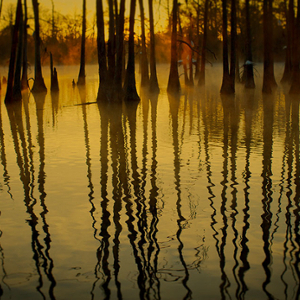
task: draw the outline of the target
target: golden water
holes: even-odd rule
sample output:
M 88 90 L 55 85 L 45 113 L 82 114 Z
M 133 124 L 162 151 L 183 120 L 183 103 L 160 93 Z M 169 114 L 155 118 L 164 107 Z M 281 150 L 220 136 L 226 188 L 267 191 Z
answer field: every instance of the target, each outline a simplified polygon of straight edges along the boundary
M 95 103 L 98 86 L 97 66 L 87 66 L 87 83 L 85 89 L 73 88 L 71 83 L 78 73 L 79 67 L 57 67 L 61 91 L 57 94 L 48 93 L 45 97 L 24 96 L 22 105 L 4 106 L 5 87 L 1 90 L 0 147 L 1 151 L 0 186 L 0 285 L 1 299 L 263 299 L 296 299 L 299 292 L 300 275 L 299 266 L 300 240 L 299 228 L 300 224 L 299 97 L 291 98 L 281 85 L 272 96 L 263 96 L 261 92 L 261 68 L 257 73 L 257 88 L 253 91 L 246 91 L 238 85 L 235 97 L 220 97 L 219 90 L 221 81 L 220 66 L 208 67 L 207 76 L 210 81 L 205 89 L 183 90 L 179 98 L 170 98 L 166 92 L 168 65 L 157 67 L 161 93 L 155 98 L 139 91 L 142 100 L 137 104 L 117 104 Z M 284 67 L 278 64 L 278 81 Z M 46 68 L 44 75 L 49 88 L 49 75 Z

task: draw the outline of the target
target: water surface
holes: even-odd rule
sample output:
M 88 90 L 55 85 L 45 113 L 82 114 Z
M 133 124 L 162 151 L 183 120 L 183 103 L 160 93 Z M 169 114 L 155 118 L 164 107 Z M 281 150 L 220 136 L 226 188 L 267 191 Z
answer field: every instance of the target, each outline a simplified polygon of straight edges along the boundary
M 154 97 L 140 90 L 141 103 L 96 103 L 98 84 L 97 66 L 87 66 L 86 89 L 73 88 L 71 82 L 77 76 L 79 67 L 57 67 L 60 89 L 59 93 L 42 96 L 24 95 L 22 104 L 4 106 L 5 87 L 1 90 L 0 133 L 0 211 L 0 299 L 298 299 L 300 278 L 299 263 L 300 244 L 299 225 L 300 171 L 299 148 L 299 98 L 289 96 L 286 88 L 279 86 L 273 96 L 262 96 L 261 89 L 262 72 L 258 65 L 257 88 L 253 91 L 246 91 L 239 85 L 234 97 L 220 97 L 221 71 L 220 66 L 208 67 L 207 78 L 212 80 L 205 88 L 183 89 L 181 96 L 172 99 L 166 92 L 168 65 L 160 65 L 158 74 L 161 93 Z M 283 70 L 283 65 L 276 65 L 278 83 Z M 43 74 L 49 88 L 49 72 L 46 68 Z

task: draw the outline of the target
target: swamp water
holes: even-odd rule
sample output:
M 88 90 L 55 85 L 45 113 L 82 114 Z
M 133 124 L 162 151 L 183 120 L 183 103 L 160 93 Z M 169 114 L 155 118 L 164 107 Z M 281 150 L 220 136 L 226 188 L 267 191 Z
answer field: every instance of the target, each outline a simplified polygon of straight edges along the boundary
M 87 66 L 87 82 L 85 90 L 72 87 L 71 81 L 78 75 L 79 67 L 58 67 L 60 90 L 58 94 L 47 93 L 45 97 L 24 96 L 22 105 L 4 106 L 5 86 L 1 90 L 0 133 L 1 164 L 0 189 L 0 299 L 238 299 L 299 299 L 300 203 L 299 97 L 291 98 L 280 85 L 273 96 L 263 96 L 261 92 L 262 71 L 256 79 L 257 87 L 254 91 L 246 91 L 239 86 L 234 97 L 221 97 L 219 93 L 221 82 L 221 66 L 208 67 L 207 77 L 215 80 L 204 89 L 184 90 L 178 100 L 167 96 L 166 89 L 169 68 L 165 65 L 157 67 L 161 92 L 157 98 L 141 93 L 141 101 L 137 104 L 95 104 L 98 86 L 97 66 Z M 278 82 L 284 66 L 276 65 Z M 44 72 L 46 84 L 49 88 L 49 73 L 46 68 Z

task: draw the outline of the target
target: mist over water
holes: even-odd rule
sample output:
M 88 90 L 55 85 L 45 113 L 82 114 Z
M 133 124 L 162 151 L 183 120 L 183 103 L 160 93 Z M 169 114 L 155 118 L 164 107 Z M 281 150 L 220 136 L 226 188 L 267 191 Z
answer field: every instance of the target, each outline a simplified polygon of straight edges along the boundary
M 0 122 L 0 296 L 4 299 L 297 299 L 300 285 L 299 259 L 300 247 L 299 225 L 300 171 L 299 146 L 299 100 L 288 95 L 288 87 L 279 86 L 272 96 L 263 96 L 261 90 L 262 66 L 256 66 L 256 90 L 246 90 L 237 84 L 235 96 L 224 97 L 219 94 L 222 77 L 221 65 L 207 66 L 207 83 L 205 88 L 185 89 L 182 76 L 182 94 L 176 98 L 168 96 L 166 90 L 169 65 L 158 65 L 158 77 L 161 93 L 155 97 L 139 89 L 140 103 L 95 103 L 98 90 L 98 66 L 87 66 L 86 88 L 72 87 L 72 80 L 78 72 L 78 66 L 57 67 L 60 92 L 43 96 L 23 95 L 23 103 L 8 106 L 4 105 L 5 85 L 1 89 Z M 283 65 L 277 64 L 275 68 L 278 82 L 283 71 Z M 46 86 L 50 88 L 49 69 L 44 69 Z

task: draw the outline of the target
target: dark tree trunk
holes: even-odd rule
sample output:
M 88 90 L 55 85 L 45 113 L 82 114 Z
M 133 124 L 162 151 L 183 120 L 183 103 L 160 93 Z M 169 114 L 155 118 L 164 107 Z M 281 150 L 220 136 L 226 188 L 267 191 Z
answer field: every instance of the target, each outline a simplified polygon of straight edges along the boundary
M 299 54 L 300 48 L 300 40 L 299 42 L 300 36 L 300 0 L 298 0 L 297 3 L 298 8 L 297 11 L 297 15 L 295 27 L 293 31 L 294 32 L 293 37 L 293 48 L 292 52 L 293 62 L 293 70 L 291 82 L 291 85 L 289 93 L 292 94 L 299 94 L 300 92 L 300 52 Z
M 20 20 L 19 27 L 18 46 L 17 51 L 17 55 L 15 71 L 14 77 L 13 96 L 14 100 L 19 101 L 22 99 L 21 76 L 22 63 L 23 45 L 23 15 L 22 6 L 21 4 Z
M 53 59 L 51 51 L 50 53 L 50 65 L 51 81 L 51 91 L 58 91 L 59 89 L 58 81 L 57 72 L 56 68 L 53 67 Z
M 81 52 L 80 67 L 77 84 L 80 85 L 85 85 L 85 76 L 86 78 L 85 69 L 85 49 L 86 31 L 86 0 L 83 0 L 83 5 L 82 24 L 82 28 L 81 47 Z
M 273 88 L 277 86 L 275 79 L 274 72 L 273 46 L 273 40 L 272 17 L 273 19 L 272 12 L 272 0 L 263 0 L 263 21 L 264 43 L 264 64 L 263 85 L 262 92 L 268 94 L 272 93 Z
M 22 90 L 28 88 L 28 71 L 27 52 L 27 35 L 28 37 L 27 30 L 28 23 L 27 8 L 27 0 L 24 0 L 24 15 L 23 34 L 23 62 L 22 77 L 21 84 Z
M 177 45 L 177 22 L 178 4 L 178 0 L 173 0 L 172 24 L 171 46 L 171 62 L 169 78 L 167 89 L 168 93 L 178 93 L 180 90 L 180 85 L 177 60 L 178 62 Z
M 148 0 L 149 6 L 149 10 L 150 40 L 150 79 L 149 86 L 150 92 L 154 93 L 158 93 L 159 91 L 159 87 L 157 77 L 156 65 L 155 46 L 155 41 L 154 26 L 153 7 L 153 0 Z
M 5 99 L 5 103 L 9 103 L 13 101 L 14 100 L 13 95 L 13 91 L 15 72 L 16 56 L 18 44 L 18 36 L 19 26 L 20 28 L 22 5 L 21 0 L 18 0 L 18 2 L 16 12 L 15 25 L 13 29 L 12 43 L 10 60 L 8 74 L 7 87 Z
M 245 4 L 246 18 L 246 61 L 244 65 L 245 87 L 248 88 L 255 88 L 254 75 L 253 68 L 252 47 L 252 37 L 251 33 L 250 14 L 250 6 L 249 4 L 250 0 L 246 0 Z
M 136 4 L 136 0 L 131 0 L 130 9 L 130 14 L 129 33 L 128 54 L 128 59 L 126 75 L 124 86 L 124 100 L 127 101 L 139 101 L 140 99 L 137 93 L 136 87 L 135 72 L 135 64 L 134 43 L 134 20 Z
M 97 38 L 98 58 L 99 74 L 99 87 L 97 99 L 101 99 L 102 93 L 105 88 L 106 79 L 107 75 L 106 52 L 105 41 L 104 20 L 103 13 L 103 5 L 102 0 L 97 0 L 96 3 L 97 26 L 97 28 L 98 33 Z
M 145 27 L 145 20 L 144 9 L 143 0 L 139 0 L 140 11 L 141 19 L 141 39 L 142 43 L 141 52 L 141 86 L 147 86 L 149 83 L 149 71 L 148 67 L 147 50 L 146 46 Z
M 34 35 L 35 41 L 35 77 L 32 92 L 37 93 L 42 93 L 47 91 L 42 74 L 41 58 L 40 45 L 40 39 L 39 12 L 39 4 L 37 0 L 32 0 L 32 2 L 34 13 L 35 31 Z
M 205 0 L 204 14 L 203 33 L 202 47 L 201 54 L 201 63 L 199 76 L 198 85 L 201 86 L 205 85 L 205 71 L 206 53 L 207 34 L 208 12 L 208 8 L 209 0 Z
M 115 30 L 114 7 L 113 0 L 108 0 L 109 16 L 109 37 L 107 45 L 108 68 L 108 79 L 110 83 L 113 83 L 114 76 L 115 70 Z
M 236 19 L 237 21 L 236 14 L 236 0 L 231 0 L 231 43 L 230 62 L 230 73 L 231 83 L 232 87 L 231 88 L 234 93 L 235 91 L 235 84 L 236 74 L 237 54 L 236 56 L 237 50 L 237 24 Z
M 119 13 L 117 20 L 117 26 L 116 31 L 117 29 L 116 40 L 116 68 L 114 80 L 115 82 L 115 88 L 118 92 L 122 90 L 122 85 L 123 63 L 124 35 L 124 24 L 125 4 L 125 0 L 121 0 L 120 2 L 120 6 Z
M 190 47 L 189 49 L 189 84 L 190 86 L 194 86 L 194 80 L 193 63 L 193 51 Z M 191 46 L 193 42 L 193 31 L 192 14 L 190 14 L 190 21 L 189 36 L 189 40 Z
M 222 29 L 223 41 L 223 79 L 220 93 L 225 94 L 230 94 L 234 93 L 234 91 L 231 77 L 229 73 L 228 52 L 228 46 L 227 25 L 227 0 L 222 0 L 223 23 Z
M 285 66 L 283 76 L 281 80 L 281 83 L 286 83 L 291 82 L 292 72 L 292 53 L 293 33 L 295 19 L 294 14 L 294 0 L 289 0 L 288 8 L 287 10 L 286 4 L 287 0 L 285 0 L 286 18 L 286 32 L 287 38 L 286 43 L 287 41 L 285 60 Z
M 198 79 L 198 85 L 199 85 L 200 67 L 201 60 L 200 53 L 201 45 L 200 26 L 200 2 L 201 1 L 197 0 L 197 3 L 195 2 L 193 3 L 197 4 L 196 12 L 196 31 L 197 49 L 196 57 L 195 72 L 195 78 Z M 204 16 L 203 27 L 205 27 L 205 8 L 204 10 Z M 203 6 L 205 7 L 205 5 Z M 204 28 L 203 30 L 205 30 Z M 204 33 L 203 34 L 204 36 Z

